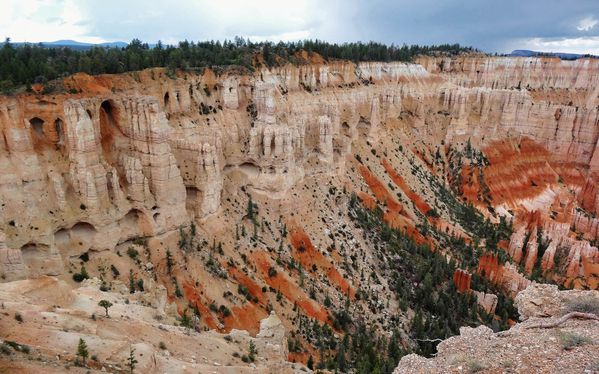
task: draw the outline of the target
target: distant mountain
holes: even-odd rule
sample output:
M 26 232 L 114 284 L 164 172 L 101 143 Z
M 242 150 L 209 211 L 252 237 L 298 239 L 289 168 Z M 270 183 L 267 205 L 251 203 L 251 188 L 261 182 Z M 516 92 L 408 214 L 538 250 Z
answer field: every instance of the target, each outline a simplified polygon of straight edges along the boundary
M 66 47 L 77 50 L 83 50 L 88 49 L 94 47 L 117 48 L 121 48 L 126 47 L 128 43 L 120 41 L 99 43 L 95 44 L 91 43 L 80 42 L 72 40 L 58 40 L 56 41 L 48 42 L 32 43 L 29 44 L 40 44 L 45 47 L 50 48 L 59 48 Z M 13 43 L 13 45 L 20 46 L 28 43 Z
M 543 52 L 528 50 L 514 50 L 507 56 L 516 57 L 528 57 L 545 56 L 558 57 L 565 60 L 573 60 L 584 57 L 598 57 L 588 54 L 576 54 L 572 53 L 550 52 Z

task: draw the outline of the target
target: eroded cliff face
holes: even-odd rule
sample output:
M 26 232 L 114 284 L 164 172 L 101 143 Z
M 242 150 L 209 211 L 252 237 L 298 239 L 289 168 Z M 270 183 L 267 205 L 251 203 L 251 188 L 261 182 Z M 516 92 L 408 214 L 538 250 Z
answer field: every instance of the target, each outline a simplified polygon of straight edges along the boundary
M 475 206 L 493 223 L 504 217 L 514 226 L 511 238 L 497 245 L 509 258 L 506 264 L 493 253 L 484 253 L 472 270 L 514 296 L 528 285 L 531 277 L 549 279 L 570 287 L 597 288 L 599 277 L 599 191 L 596 186 L 599 179 L 599 61 L 466 56 L 454 58 L 420 58 L 416 64 L 328 62 L 316 59 L 312 64 L 259 69 L 253 73 L 231 70 L 168 73 L 160 68 L 114 76 L 73 75 L 62 82 L 69 93 L 0 97 L 0 273 L 4 282 L 50 275 L 74 284 L 70 276 L 85 265 L 89 274 L 109 283 L 130 274 L 133 279 L 164 285 L 174 314 L 181 314 L 190 307 L 198 311 L 204 327 L 226 331 L 239 327 L 256 334 L 259 321 L 274 308 L 290 332 L 304 316 L 331 326 L 330 307 L 323 307 L 325 296 L 333 306 L 343 305 L 346 298 L 356 301 L 351 307 L 371 322 L 386 328 L 398 324 L 392 315 L 400 310 L 386 279 L 374 285 L 364 274 L 379 273 L 376 250 L 353 224 L 346 205 L 353 191 L 368 209 L 382 208 L 384 221 L 452 257 L 452 251 L 421 229 L 424 224 L 469 243 L 480 242 L 457 221 L 448 204 L 440 201 L 439 186 L 444 186 Z M 474 293 L 480 305 L 491 314 L 498 304 L 495 295 L 470 289 L 470 272 L 457 269 L 454 281 L 459 292 Z M 290 360 L 306 361 L 309 352 L 289 352 Z M 357 289 L 378 296 L 357 300 Z M 240 297 L 228 290 L 239 289 Z
M 401 108 L 401 91 L 394 92 L 386 85 L 365 87 L 360 79 L 381 79 L 396 80 L 400 77 L 427 77 L 427 73 L 417 65 L 394 64 L 389 65 L 340 63 L 320 66 L 287 67 L 272 71 L 264 70 L 252 76 L 229 73 L 217 77 L 209 70 L 202 75 L 184 74 L 172 80 L 161 70 L 151 70 L 119 77 L 92 77 L 77 75 L 65 80 L 65 85 L 80 94 L 2 98 L 2 149 L 2 229 L 7 247 L 18 251 L 5 249 L 4 274 L 7 280 L 62 272 L 61 259 L 78 256 L 89 251 L 107 250 L 134 237 L 151 237 L 210 216 L 220 208 L 224 179 L 232 174 L 241 173 L 255 189 L 277 196 L 285 193 L 306 175 L 318 173 L 343 174 L 345 156 L 351 153 L 351 140 L 358 136 L 376 137 L 382 116 L 397 116 Z

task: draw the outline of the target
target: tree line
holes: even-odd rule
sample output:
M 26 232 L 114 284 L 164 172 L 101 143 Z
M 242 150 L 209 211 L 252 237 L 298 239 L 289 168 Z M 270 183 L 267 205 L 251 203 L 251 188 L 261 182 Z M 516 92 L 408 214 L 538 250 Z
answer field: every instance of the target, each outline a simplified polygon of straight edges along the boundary
M 296 42 L 259 42 L 255 43 L 237 36 L 234 40 L 216 41 L 183 41 L 175 45 L 165 45 L 161 41 L 152 46 L 135 38 L 125 48 L 111 47 L 94 47 L 84 50 L 78 50 L 67 47 L 48 48 L 41 44 L 32 44 L 14 45 L 8 37 L 0 50 L 0 91 L 8 93 L 18 87 L 44 82 L 79 72 L 84 72 L 89 74 L 120 73 L 154 67 L 165 67 L 171 69 L 189 69 L 206 67 L 236 65 L 252 70 L 256 64 L 255 57 L 260 52 L 266 65 L 273 66 L 289 62 L 296 64 L 302 63 L 296 56 L 296 52 L 302 50 L 318 53 L 326 59 L 343 59 L 355 61 L 411 61 L 415 56 L 440 53 L 452 55 L 475 50 L 470 47 L 464 47 L 457 44 L 447 44 L 427 46 L 413 45 L 397 46 L 374 42 L 365 43 L 359 42 L 338 44 L 317 40 L 308 40 Z

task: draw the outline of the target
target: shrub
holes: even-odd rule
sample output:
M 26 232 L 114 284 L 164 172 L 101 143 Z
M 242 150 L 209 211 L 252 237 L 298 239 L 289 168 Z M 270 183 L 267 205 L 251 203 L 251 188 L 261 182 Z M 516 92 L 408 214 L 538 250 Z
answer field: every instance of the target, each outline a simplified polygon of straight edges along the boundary
M 271 278 L 276 276 L 277 274 L 277 270 L 273 267 L 269 267 L 268 272 L 268 276 L 271 277 Z
M 18 321 L 20 323 L 24 322 L 23 321 L 22 315 L 20 313 L 16 313 L 14 317 L 16 321 Z
M 166 344 L 162 341 L 159 342 L 159 347 L 161 350 L 165 350 L 167 349 Z
M 127 250 L 127 254 L 130 258 L 134 260 L 138 258 L 139 253 L 135 248 L 131 247 L 130 246 Z
M 82 265 L 79 273 L 77 273 L 73 274 L 73 280 L 79 283 L 80 282 L 84 280 L 89 278 L 89 276 L 85 267 L 85 266 Z
M 113 277 L 116 278 L 120 275 L 120 273 L 118 269 L 112 264 L 111 265 L 111 270 L 113 274 Z
M 10 346 L 4 343 L 0 345 L 0 353 L 7 355 L 10 355 L 12 352 Z
M 585 298 L 579 298 L 567 301 L 566 306 L 568 312 L 575 312 L 590 313 L 594 314 L 599 315 L 599 299 L 591 297 L 587 297 Z
M 570 350 L 576 347 L 592 343 L 592 339 L 588 337 L 571 332 L 560 332 L 559 337 L 561 342 L 562 348 L 566 350 Z
M 229 308 L 224 305 L 222 305 L 219 307 L 219 311 L 224 315 L 222 316 L 226 317 L 230 316 L 231 312 L 230 312 Z

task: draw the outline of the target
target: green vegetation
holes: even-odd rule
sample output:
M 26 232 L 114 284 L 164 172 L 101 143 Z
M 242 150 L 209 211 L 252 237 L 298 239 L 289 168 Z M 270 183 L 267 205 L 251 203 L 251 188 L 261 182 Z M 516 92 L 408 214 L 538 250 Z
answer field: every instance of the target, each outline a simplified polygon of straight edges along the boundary
M 130 353 L 126 364 L 129 369 L 130 374 L 132 374 L 135 368 L 138 361 L 135 357 L 134 352 L 135 354 L 135 350 L 131 345 L 130 348 Z
M 593 340 L 591 338 L 572 332 L 560 332 L 558 333 L 562 347 L 562 348 L 566 350 L 570 350 L 580 346 L 593 343 Z
M 0 92 L 10 93 L 16 87 L 38 83 L 43 83 L 78 72 L 84 72 L 90 74 L 121 73 L 153 67 L 167 67 L 172 75 L 173 69 L 187 69 L 233 65 L 252 70 L 254 65 L 254 55 L 261 53 L 267 65 L 272 66 L 282 62 L 301 63 L 294 55 L 301 50 L 319 53 L 326 59 L 346 59 L 354 61 L 410 61 L 415 55 L 436 53 L 455 54 L 474 49 L 463 47 L 457 44 L 432 46 L 405 45 L 401 46 L 387 45 L 375 42 L 334 44 L 316 40 L 282 43 L 262 42 L 256 43 L 237 37 L 232 41 L 205 41 L 197 42 L 181 41 L 177 46 L 165 45 L 159 41 L 153 48 L 137 39 L 133 39 L 126 48 L 113 48 L 95 47 L 88 50 L 76 50 L 68 48 L 47 48 L 37 44 L 27 44 L 17 47 L 7 38 L 0 50 Z M 208 93 L 210 88 L 205 87 Z
M 86 269 L 84 265 L 82 265 L 79 273 L 77 273 L 73 274 L 73 280 L 79 283 L 86 279 L 89 279 L 89 276 Z
M 88 359 L 89 353 L 88 348 L 86 342 L 81 338 L 80 337 L 79 342 L 77 348 L 76 355 L 79 360 L 80 357 L 82 365 L 85 365 L 86 361 L 87 357 Z
M 105 309 L 106 318 L 107 317 L 109 317 L 108 310 L 109 308 L 113 306 L 113 305 L 110 301 L 106 300 L 102 300 L 98 303 L 98 307 L 99 306 Z
M 566 302 L 566 307 L 568 312 L 578 312 L 595 314 L 599 316 L 599 300 L 591 296 L 587 296 L 589 297 L 578 298 L 570 300 Z

